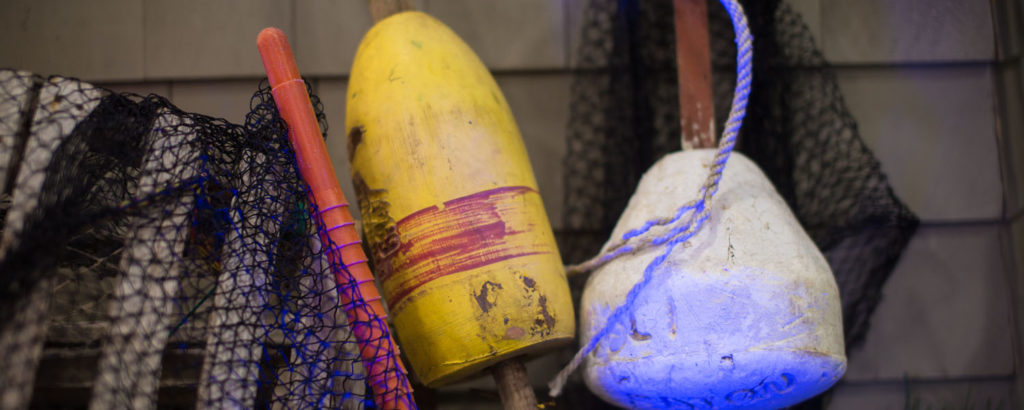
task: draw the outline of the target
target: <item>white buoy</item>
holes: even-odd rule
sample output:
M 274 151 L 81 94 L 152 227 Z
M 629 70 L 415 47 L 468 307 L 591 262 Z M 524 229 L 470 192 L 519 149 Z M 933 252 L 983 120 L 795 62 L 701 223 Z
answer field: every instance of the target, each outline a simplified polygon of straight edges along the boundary
M 846 367 L 838 288 L 826 261 L 767 178 L 750 159 L 734 152 L 711 204 L 711 218 L 697 235 L 677 246 L 637 298 L 629 315 L 604 336 L 584 364 L 584 380 L 593 392 L 615 405 L 636 408 L 776 408 L 794 404 L 826 390 L 842 376 Z M 704 182 L 716 151 L 708 148 L 670 154 L 647 171 L 617 224 L 609 244 L 616 242 L 629 230 L 642 226 L 654 216 L 674 215 L 677 207 L 694 196 Z M 581 339 L 587 341 L 603 326 L 614 309 L 623 304 L 627 293 L 641 278 L 650 261 L 664 252 L 664 247 L 656 246 L 615 259 L 594 271 L 585 288 L 581 303 Z

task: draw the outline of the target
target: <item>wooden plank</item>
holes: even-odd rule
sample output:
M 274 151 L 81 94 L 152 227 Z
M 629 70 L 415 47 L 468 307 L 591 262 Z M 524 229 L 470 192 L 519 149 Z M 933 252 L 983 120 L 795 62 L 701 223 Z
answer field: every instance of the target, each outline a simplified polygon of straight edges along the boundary
M 181 260 L 186 242 L 194 197 L 188 189 L 179 196 L 148 206 L 130 222 L 123 255 L 119 265 L 122 275 L 110 307 L 111 323 L 109 339 L 104 345 L 93 390 L 90 408 L 96 410 L 116 408 L 142 409 L 155 407 L 161 367 L 161 357 L 169 337 L 169 330 L 179 318 L 172 315 L 180 287 Z M 159 113 L 150 137 L 152 143 L 143 162 L 139 184 L 134 197 L 145 198 L 194 177 L 199 154 L 193 144 L 194 135 L 186 132 L 192 124 L 186 119 L 166 111 Z
M 8 182 L 17 175 L 16 170 L 20 163 L 20 158 L 30 129 L 26 129 L 25 121 L 31 119 L 38 94 L 38 90 L 31 73 L 23 71 L 2 70 L 0 74 L 0 197 L 9 192 Z
M 233 227 L 228 234 L 223 252 L 223 270 L 218 279 L 209 325 L 203 369 L 199 389 L 197 409 L 217 409 L 233 407 L 251 408 L 255 405 L 266 326 L 271 325 L 260 318 L 265 312 L 265 288 L 279 237 L 280 223 L 284 216 L 284 209 L 277 188 L 280 183 L 274 170 L 268 169 L 267 159 L 264 155 L 250 152 L 242 178 L 242 184 L 231 208 Z
M 279 370 L 278 377 L 282 384 L 276 388 L 272 405 L 273 409 L 285 409 L 309 407 L 325 407 L 352 410 L 363 409 L 366 395 L 366 372 L 359 355 L 358 347 L 339 299 L 335 280 L 332 274 L 318 235 L 312 230 L 310 237 L 312 254 L 317 255 L 308 274 L 300 278 L 300 289 L 306 289 L 300 302 L 302 311 L 319 313 L 320 317 L 305 314 L 300 320 L 301 328 L 290 334 L 299 336 L 292 341 L 293 350 L 291 365 Z M 327 342 L 326 347 L 320 342 Z
M 88 84 L 53 76 L 40 90 L 28 139 L 25 143 L 24 153 L 12 187 L 11 206 L 7 213 L 2 236 L 0 236 L 0 260 L 16 245 L 25 227 L 26 218 L 38 207 L 44 183 L 52 174 L 45 172 L 56 151 L 71 133 L 77 124 L 92 112 L 105 92 Z M 31 399 L 32 385 L 41 355 L 45 337 L 46 321 L 52 284 L 52 279 L 43 272 L 33 272 L 46 278 L 37 283 L 16 305 L 13 320 L 0 325 L 0 363 L 4 364 L 4 371 L 0 372 L 0 408 L 9 409 L 27 408 Z

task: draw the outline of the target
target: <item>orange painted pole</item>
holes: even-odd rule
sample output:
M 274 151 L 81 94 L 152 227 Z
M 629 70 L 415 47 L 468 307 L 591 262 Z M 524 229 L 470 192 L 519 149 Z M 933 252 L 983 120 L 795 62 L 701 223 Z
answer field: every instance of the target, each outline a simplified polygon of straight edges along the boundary
M 280 29 L 270 27 L 261 31 L 257 43 L 279 112 L 289 126 L 289 138 L 295 153 L 301 175 L 310 188 L 311 194 L 325 228 L 320 234 L 324 244 L 332 244 L 327 253 L 339 287 L 340 300 L 345 308 L 350 325 L 359 345 L 361 359 L 367 371 L 376 404 L 382 409 L 400 409 L 415 408 L 405 368 L 400 359 L 398 349 L 387 327 L 387 316 L 371 273 L 346 200 L 338 182 L 316 119 L 304 82 L 301 78 L 286 36 Z M 357 284 L 357 290 L 347 286 L 352 278 Z

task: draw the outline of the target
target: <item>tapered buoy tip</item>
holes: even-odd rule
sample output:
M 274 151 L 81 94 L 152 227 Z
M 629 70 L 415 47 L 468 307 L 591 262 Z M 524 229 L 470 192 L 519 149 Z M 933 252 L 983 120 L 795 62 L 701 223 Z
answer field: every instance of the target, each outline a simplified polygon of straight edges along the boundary
M 283 31 L 275 27 L 266 27 L 259 33 L 257 41 L 259 47 L 264 47 L 264 45 L 287 43 L 287 38 Z
M 259 34 L 257 40 L 257 45 L 270 83 L 272 87 L 276 87 L 281 84 L 288 81 L 300 78 L 298 69 L 295 63 L 294 57 L 286 36 L 283 31 L 275 27 L 269 27 L 262 30 Z

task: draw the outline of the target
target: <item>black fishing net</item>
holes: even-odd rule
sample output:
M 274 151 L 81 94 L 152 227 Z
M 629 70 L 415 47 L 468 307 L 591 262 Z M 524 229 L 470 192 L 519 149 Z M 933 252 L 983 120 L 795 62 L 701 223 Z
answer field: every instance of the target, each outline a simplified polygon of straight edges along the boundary
M 782 0 L 742 0 L 755 40 L 753 86 L 737 149 L 756 162 L 773 183 L 830 263 L 841 293 L 847 352 L 865 338 L 871 313 L 879 302 L 881 289 L 917 225 L 917 218 L 893 193 L 878 162 L 858 134 L 857 125 L 844 102 L 833 73 L 800 15 Z M 574 74 L 565 166 L 564 227 L 560 240 L 565 262 L 575 263 L 599 253 L 644 172 L 663 155 L 681 149 L 672 0 L 631 1 L 592 0 L 584 12 Z M 716 1 L 708 1 L 716 124 L 720 131 L 729 110 L 735 82 L 735 43 L 728 16 Z M 584 396 L 578 383 L 567 387 L 569 396 L 592 407 L 601 405 Z M 574 291 L 582 288 L 584 278 L 573 279 Z
M 0 73 L 0 218 L 3 222 L 0 254 L 0 408 L 223 408 L 374 408 L 373 397 L 352 329 L 371 323 L 349 323 L 346 312 L 369 308 L 359 302 L 342 303 L 339 296 L 359 293 L 355 281 L 333 272 L 345 272 L 342 261 L 327 257 L 317 234 L 324 230 L 297 170 L 284 122 L 279 117 L 268 86 L 263 82 L 255 93 L 244 126 L 180 110 L 162 97 L 119 94 L 69 78 L 37 76 L 8 70 Z M 312 98 L 322 131 L 328 130 L 318 98 Z M 376 393 L 393 394 L 399 390 L 387 385 Z

